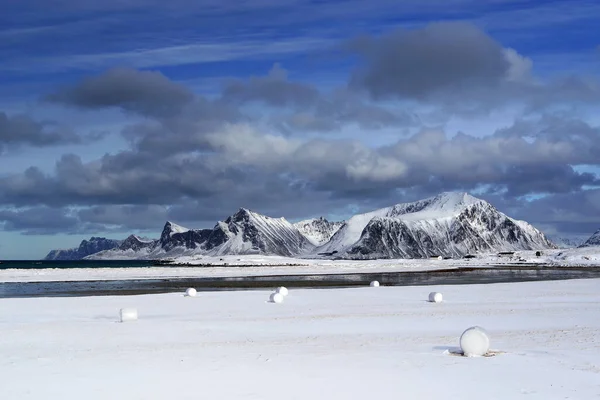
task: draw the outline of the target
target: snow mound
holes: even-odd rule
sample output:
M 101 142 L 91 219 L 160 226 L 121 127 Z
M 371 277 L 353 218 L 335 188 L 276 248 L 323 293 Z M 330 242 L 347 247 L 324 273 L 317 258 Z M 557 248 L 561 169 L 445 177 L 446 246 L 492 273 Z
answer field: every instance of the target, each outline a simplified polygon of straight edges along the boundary
M 283 286 L 282 287 L 278 287 L 276 290 L 276 293 L 278 293 L 285 297 L 286 296 L 290 293 L 289 292 L 287 288 Z
M 483 356 L 489 351 L 490 343 L 489 337 L 484 329 L 478 326 L 473 326 L 464 331 L 460 338 L 460 346 L 465 357 L 472 357 Z
M 431 292 L 429 295 L 429 302 L 438 303 L 442 302 L 443 301 L 443 297 L 441 293 L 437 292 Z
M 134 321 L 138 319 L 138 314 L 137 309 L 133 308 L 123 308 L 121 309 L 120 310 L 120 322 L 125 322 Z
M 197 293 L 196 289 L 192 288 L 188 288 L 185 293 L 185 296 L 188 297 L 194 297 L 198 294 Z
M 275 292 L 270 295 L 270 297 L 269 301 L 272 303 L 276 303 L 278 304 L 283 302 L 284 298 L 284 297 L 281 293 Z

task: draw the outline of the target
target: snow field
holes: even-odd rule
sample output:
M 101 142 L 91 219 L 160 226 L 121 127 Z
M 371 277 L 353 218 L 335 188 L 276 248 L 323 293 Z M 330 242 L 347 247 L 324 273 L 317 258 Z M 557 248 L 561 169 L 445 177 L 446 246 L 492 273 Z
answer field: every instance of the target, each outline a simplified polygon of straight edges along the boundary
M 600 331 L 598 279 L 510 284 L 441 286 L 437 289 L 453 300 L 447 307 L 432 307 L 423 300 L 423 287 L 382 287 L 378 290 L 350 289 L 296 289 L 284 308 L 262 305 L 268 291 L 202 292 L 202 303 L 182 300 L 180 293 L 162 295 L 0 299 L 0 377 L 0 399 L 161 399 L 166 398 L 279 399 L 284 392 L 288 399 L 340 399 L 393 398 L 422 399 L 477 400 L 482 399 L 592 399 L 600 392 Z M 485 326 L 494 337 L 494 347 L 504 352 L 494 357 L 451 357 L 463 328 L 476 325 Z M 113 313 L 126 300 L 145 312 L 137 323 L 117 324 Z

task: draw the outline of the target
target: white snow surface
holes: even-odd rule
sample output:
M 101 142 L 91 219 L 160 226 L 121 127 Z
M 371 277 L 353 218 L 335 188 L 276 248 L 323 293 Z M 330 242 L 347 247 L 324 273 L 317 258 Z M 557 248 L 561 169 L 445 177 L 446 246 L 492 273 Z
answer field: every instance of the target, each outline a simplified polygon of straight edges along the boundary
M 185 299 L 179 294 L 104 297 L 0 299 L 0 355 L 0 399 L 199 399 L 279 399 L 283 396 L 288 399 L 458 399 L 462 400 L 497 399 L 594 399 L 600 392 L 600 356 L 599 279 L 526 283 L 435 287 L 452 300 L 433 307 L 422 300 L 429 290 L 425 287 L 395 287 L 339 289 L 297 290 L 282 305 L 267 304 L 269 291 L 206 292 L 199 298 Z M 493 357 L 471 358 L 455 356 L 461 333 L 470 325 L 484 326 L 492 338 L 492 350 L 503 352 Z M 125 305 L 139 309 L 139 321 L 126 324 L 117 323 L 119 309 Z

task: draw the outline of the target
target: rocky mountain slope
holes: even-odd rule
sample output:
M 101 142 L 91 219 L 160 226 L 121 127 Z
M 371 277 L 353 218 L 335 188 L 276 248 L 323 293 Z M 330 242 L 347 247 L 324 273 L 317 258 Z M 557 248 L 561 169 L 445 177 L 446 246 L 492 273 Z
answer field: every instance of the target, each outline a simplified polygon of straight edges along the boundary
M 225 220 L 217 223 L 213 229 L 194 230 L 185 228 L 171 222 L 165 224 L 160 239 L 149 242 L 140 242 L 139 238 L 132 236 L 125 240 L 119 248 L 94 254 L 88 258 L 94 259 L 141 258 L 147 259 L 197 254 L 201 254 L 217 256 L 227 254 L 263 254 L 289 256 L 310 252 L 314 246 L 296 227 L 283 218 L 273 218 L 264 216 L 243 208 Z
M 114 240 L 101 237 L 92 237 L 88 240 L 83 240 L 77 248 L 53 250 L 48 253 L 44 260 L 55 260 L 59 261 L 76 260 L 80 260 L 87 256 L 106 250 L 112 249 L 117 247 L 121 244 L 121 240 Z
M 351 258 L 419 258 L 436 256 L 459 257 L 472 253 L 517 250 L 546 249 L 554 247 L 541 232 L 525 222 L 514 220 L 496 210 L 491 204 L 465 193 L 445 193 L 431 198 L 411 203 L 405 203 L 350 218 L 326 245 L 318 249 L 322 252 L 329 252 L 337 250 L 339 254 Z
M 321 216 L 321 218 L 304 220 L 296 223 L 294 225 L 313 245 L 320 246 L 328 242 L 335 233 L 340 229 L 344 222 L 331 222 Z

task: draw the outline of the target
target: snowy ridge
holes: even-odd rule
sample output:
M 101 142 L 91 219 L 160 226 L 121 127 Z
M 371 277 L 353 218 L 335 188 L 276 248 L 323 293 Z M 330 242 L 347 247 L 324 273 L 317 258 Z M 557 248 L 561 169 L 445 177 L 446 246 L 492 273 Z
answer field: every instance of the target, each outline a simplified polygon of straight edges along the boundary
M 221 255 L 228 254 L 268 254 L 288 256 L 293 256 L 312 249 L 314 246 L 302 235 L 298 229 L 284 218 L 270 218 L 243 208 L 223 222 L 218 224 L 215 229 L 220 229 L 228 238 L 224 243 L 209 250 L 207 254 Z
M 565 249 L 570 248 L 575 248 L 580 246 L 585 243 L 588 238 L 587 236 L 585 237 L 576 235 L 570 236 L 546 235 L 549 240 L 553 243 L 559 248 Z
M 170 229 L 170 235 L 172 236 L 179 233 L 179 234 L 184 233 L 189 231 L 189 229 L 187 228 L 185 228 L 179 225 L 169 221 L 167 221 L 166 225 L 168 225 Z
M 340 228 L 327 244 L 318 249 L 321 252 L 329 252 L 336 251 L 341 252 L 346 250 L 359 241 L 364 230 L 367 226 L 374 218 L 393 217 L 401 217 L 405 220 L 423 220 L 439 218 L 447 218 L 458 214 L 462 208 L 472 204 L 480 204 L 485 202 L 466 193 L 446 192 L 434 197 L 410 203 L 403 203 L 363 214 L 359 214 L 352 217 Z
M 340 229 L 344 222 L 331 222 L 321 216 L 320 218 L 304 220 L 296 223 L 294 225 L 313 245 L 318 246 L 322 245 L 329 241 L 334 234 Z
M 514 220 L 499 212 L 491 205 L 466 193 L 443 193 L 435 197 L 411 203 L 400 204 L 353 217 L 335 234 L 329 242 L 318 251 L 345 253 L 348 258 L 422 258 L 435 256 L 460 257 L 470 253 L 554 248 L 542 233 L 524 221 Z
M 213 229 L 194 230 L 185 228 L 168 221 L 165 225 L 159 240 L 141 241 L 137 236 L 133 235 L 126 239 L 119 248 L 102 252 L 89 256 L 90 259 L 151 259 L 179 257 L 197 255 L 205 255 L 216 256 L 228 254 L 256 254 L 277 255 L 290 257 L 302 253 L 310 252 L 314 247 L 308 239 L 303 236 L 297 228 L 283 218 L 273 218 L 264 216 L 243 208 L 235 214 L 223 221 L 218 222 Z
M 596 246 L 600 246 L 600 230 L 597 230 L 594 234 L 581 245 L 581 247 Z

